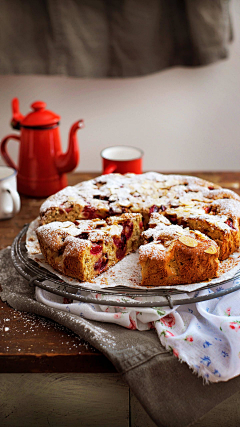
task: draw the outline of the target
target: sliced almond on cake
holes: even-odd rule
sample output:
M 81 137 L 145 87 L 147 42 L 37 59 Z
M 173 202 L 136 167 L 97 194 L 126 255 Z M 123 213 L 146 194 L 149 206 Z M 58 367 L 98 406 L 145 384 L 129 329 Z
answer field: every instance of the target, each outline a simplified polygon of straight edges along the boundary
M 216 254 L 217 252 L 217 247 L 212 245 L 213 246 L 211 246 L 204 251 L 205 253 L 212 254 Z
M 193 238 L 186 236 L 182 235 L 184 236 L 180 236 L 179 239 L 180 242 L 189 247 L 196 247 L 198 244 L 197 240 L 196 240 Z

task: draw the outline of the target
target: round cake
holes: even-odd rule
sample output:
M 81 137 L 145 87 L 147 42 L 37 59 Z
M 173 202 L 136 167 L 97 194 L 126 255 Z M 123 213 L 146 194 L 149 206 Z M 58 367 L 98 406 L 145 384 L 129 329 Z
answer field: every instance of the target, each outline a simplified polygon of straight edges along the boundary
M 103 175 L 64 189 L 47 199 L 40 208 L 41 225 L 38 230 L 38 236 L 41 232 L 41 228 L 55 221 L 54 231 L 56 236 L 56 227 L 61 230 L 61 223 L 68 221 L 72 222 L 99 219 L 104 220 L 112 217 L 116 218 L 124 214 L 129 214 L 128 221 L 132 224 L 131 214 L 140 214 L 142 219 L 138 219 L 138 223 L 142 223 L 140 236 L 136 245 L 139 249 L 143 280 L 143 285 L 156 286 L 197 282 L 217 277 L 219 262 L 229 257 L 234 251 L 238 250 L 240 243 L 240 197 L 234 192 L 207 181 L 195 177 L 180 175 L 165 175 L 154 172 L 149 172 L 141 175 L 129 174 L 124 175 L 116 174 Z M 46 245 L 41 238 L 40 246 L 46 251 Z M 99 258 L 92 263 L 101 262 L 101 253 Z M 106 263 L 104 270 L 110 266 Z M 83 263 L 83 269 L 88 267 Z M 65 248 L 61 248 L 62 254 Z

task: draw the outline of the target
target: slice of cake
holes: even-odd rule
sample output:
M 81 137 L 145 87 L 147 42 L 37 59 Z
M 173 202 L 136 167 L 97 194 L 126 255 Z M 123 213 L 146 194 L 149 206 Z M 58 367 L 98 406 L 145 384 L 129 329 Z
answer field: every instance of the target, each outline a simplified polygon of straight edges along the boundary
M 206 280 L 217 276 L 219 263 L 219 249 L 217 244 L 199 231 L 193 231 L 178 225 L 172 225 L 168 219 L 157 213 L 151 215 L 148 231 L 142 232 L 145 244 L 139 247 L 140 262 L 142 269 L 142 286 L 157 286 L 170 285 L 189 284 Z
M 130 214 L 126 213 L 118 217 L 112 217 L 106 220 L 97 219 L 89 220 L 76 220 L 74 223 L 69 221 L 61 222 L 57 221 L 38 227 L 36 231 L 42 253 L 46 261 L 56 270 L 68 276 L 79 279 L 81 281 L 89 281 L 123 258 L 124 256 L 138 248 L 143 225 L 141 214 Z
M 193 230 L 198 230 L 205 234 L 216 242 L 220 249 L 219 259 L 223 260 L 229 257 L 229 255 L 239 248 L 240 240 L 240 230 L 239 226 L 240 220 L 240 202 L 232 199 L 219 199 L 207 204 L 201 203 L 194 206 L 182 206 L 173 209 L 169 208 L 165 210 L 164 214 L 172 223 L 188 227 Z

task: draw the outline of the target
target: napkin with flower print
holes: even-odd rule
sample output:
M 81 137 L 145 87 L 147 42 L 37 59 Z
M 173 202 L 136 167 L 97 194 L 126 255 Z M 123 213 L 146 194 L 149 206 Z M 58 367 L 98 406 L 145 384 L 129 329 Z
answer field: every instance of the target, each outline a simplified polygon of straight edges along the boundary
M 96 298 L 96 304 L 91 304 L 68 300 L 36 287 L 36 299 L 43 304 L 95 321 L 115 323 L 131 330 L 145 331 L 155 329 L 162 345 L 182 362 L 186 362 L 192 370 L 206 382 L 214 382 L 225 381 L 240 375 L 240 290 L 218 297 L 193 304 L 188 304 L 176 306 L 172 309 L 167 307 L 141 308 L 132 308 L 116 305 L 120 302 L 128 301 L 128 297 L 124 299 L 117 297 L 115 306 L 100 305 L 99 301 L 102 297 L 101 293 L 90 295 Z M 223 290 L 223 286 L 219 286 L 214 289 L 203 290 L 194 293 L 195 296 L 202 296 Z M 228 288 L 240 284 L 240 279 L 236 279 L 224 286 Z

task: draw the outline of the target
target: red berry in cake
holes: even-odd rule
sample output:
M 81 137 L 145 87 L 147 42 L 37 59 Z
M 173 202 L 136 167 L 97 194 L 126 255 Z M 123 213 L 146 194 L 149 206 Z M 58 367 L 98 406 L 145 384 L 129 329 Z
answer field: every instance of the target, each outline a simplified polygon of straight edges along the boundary
M 103 254 L 95 264 L 94 266 L 94 270 L 98 270 L 99 272 L 100 273 L 104 271 L 106 269 L 108 261 L 108 256 L 107 254 Z
M 122 247 L 124 248 L 119 248 L 116 252 L 116 258 L 119 260 L 123 259 L 125 255 L 126 251 L 126 247 Z
M 126 239 L 129 240 L 129 237 L 130 239 L 133 231 L 133 223 L 131 222 L 126 223 L 128 224 L 124 224 L 122 234 L 125 235 Z
M 90 219 L 99 218 L 99 214 L 97 214 L 95 208 L 90 206 L 91 205 L 86 205 L 83 210 L 83 214 L 86 219 Z
M 120 239 L 119 237 L 113 237 L 114 244 L 115 244 L 118 249 L 116 252 L 116 256 L 118 260 L 122 259 L 125 255 L 127 247 L 127 241 L 131 238 L 133 231 L 133 223 L 128 221 L 127 223 L 123 225 L 123 228 Z
M 69 208 L 65 208 L 65 212 L 68 213 L 74 208 L 71 207 L 67 207 Z
M 232 218 L 228 218 L 226 222 L 225 220 L 225 222 L 230 228 L 235 229 L 234 225 L 233 227 L 233 222 Z
M 203 208 L 207 215 L 208 214 L 211 212 L 211 207 L 210 206 L 206 206 Z
M 59 208 L 59 212 L 63 214 L 64 213 L 69 213 L 73 208 L 73 206 L 67 207 L 66 208 L 63 202 L 62 204 L 60 204 Z
M 113 240 L 116 247 L 122 250 L 125 248 L 126 244 L 126 238 L 124 234 L 119 238 L 120 237 L 113 237 Z
M 90 251 L 91 254 L 93 255 L 97 255 L 101 253 L 102 251 L 102 246 L 98 244 L 92 244 Z

